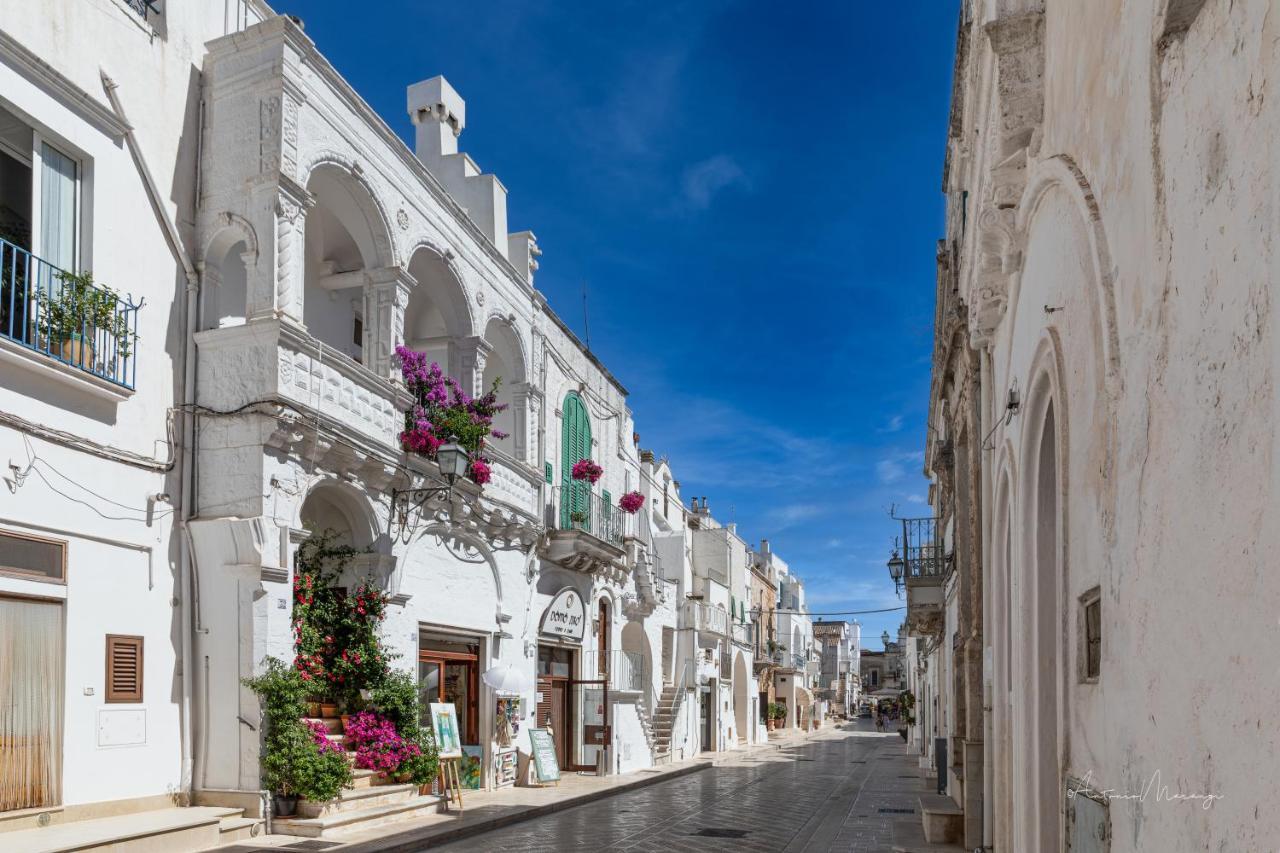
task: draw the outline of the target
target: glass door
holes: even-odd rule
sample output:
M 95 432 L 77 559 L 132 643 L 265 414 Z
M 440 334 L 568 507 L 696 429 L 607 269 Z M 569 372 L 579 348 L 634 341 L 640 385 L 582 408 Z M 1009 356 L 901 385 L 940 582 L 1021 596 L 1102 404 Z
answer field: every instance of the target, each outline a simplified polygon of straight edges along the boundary
M 576 711 L 574 722 L 574 763 L 570 769 L 582 771 L 596 771 L 602 754 L 610 747 L 611 737 L 607 681 L 603 679 L 574 681 L 570 682 L 573 699 L 573 706 Z

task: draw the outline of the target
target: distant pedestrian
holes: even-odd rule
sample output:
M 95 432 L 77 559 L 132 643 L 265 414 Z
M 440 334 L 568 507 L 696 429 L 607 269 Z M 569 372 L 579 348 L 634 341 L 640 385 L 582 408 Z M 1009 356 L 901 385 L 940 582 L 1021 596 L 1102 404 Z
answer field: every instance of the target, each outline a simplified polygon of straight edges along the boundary
M 875 722 L 876 728 L 878 732 L 884 732 L 884 719 L 882 714 L 877 709 L 875 716 Z

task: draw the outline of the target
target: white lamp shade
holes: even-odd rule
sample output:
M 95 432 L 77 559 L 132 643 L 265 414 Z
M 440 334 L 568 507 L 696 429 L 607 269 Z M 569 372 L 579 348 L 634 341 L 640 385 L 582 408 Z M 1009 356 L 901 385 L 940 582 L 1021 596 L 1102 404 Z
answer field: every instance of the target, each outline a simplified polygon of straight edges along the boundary
M 451 480 L 465 475 L 469 461 L 467 452 L 461 445 L 451 441 L 441 446 L 437 451 L 436 458 L 442 475 Z

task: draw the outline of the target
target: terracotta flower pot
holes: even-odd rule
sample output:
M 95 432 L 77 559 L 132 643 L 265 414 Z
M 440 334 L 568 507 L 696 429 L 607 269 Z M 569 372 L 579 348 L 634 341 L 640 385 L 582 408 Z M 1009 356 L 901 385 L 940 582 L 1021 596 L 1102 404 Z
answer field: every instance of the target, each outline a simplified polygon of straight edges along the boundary
M 92 344 L 82 339 L 81 334 L 75 333 L 72 337 L 61 341 L 59 345 L 59 355 L 65 361 L 73 365 L 88 367 L 92 366 L 94 353 Z
M 340 717 L 341 724 L 343 732 L 345 733 L 348 727 L 349 721 L 352 715 L 348 714 L 341 714 Z
M 307 712 L 309 716 L 314 718 L 322 716 L 322 703 L 317 701 L 311 701 L 307 703 Z
M 337 705 L 333 703 L 321 703 L 321 713 L 323 717 L 330 718 L 337 716 Z

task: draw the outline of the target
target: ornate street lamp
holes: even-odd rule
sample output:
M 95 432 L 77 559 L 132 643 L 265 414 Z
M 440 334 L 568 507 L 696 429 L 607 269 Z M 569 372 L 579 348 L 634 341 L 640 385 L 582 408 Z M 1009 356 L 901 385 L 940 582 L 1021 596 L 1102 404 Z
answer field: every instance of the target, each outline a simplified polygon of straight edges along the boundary
M 895 584 L 895 590 L 899 590 L 902 584 L 905 568 L 905 562 L 899 555 L 896 549 L 892 553 L 891 559 L 887 563 L 890 574 Z
M 392 539 L 400 538 L 407 545 L 421 521 L 425 505 L 432 500 L 446 500 L 451 496 L 456 481 L 466 474 L 470 461 L 469 453 L 453 437 L 448 442 L 440 446 L 436 454 L 436 461 L 446 486 L 403 489 L 392 489 L 392 502 L 389 533 Z
M 886 650 L 889 644 L 890 640 L 890 636 L 886 629 L 881 636 L 882 642 Z

